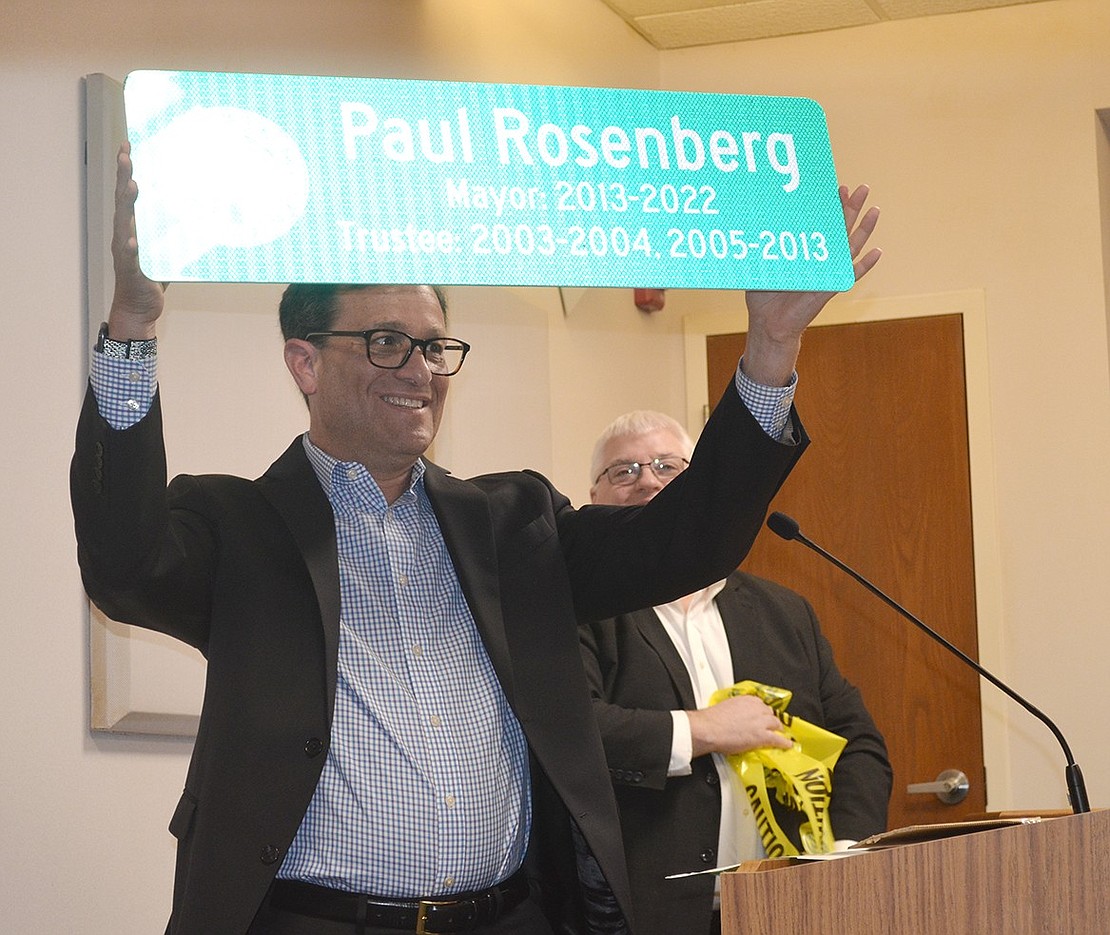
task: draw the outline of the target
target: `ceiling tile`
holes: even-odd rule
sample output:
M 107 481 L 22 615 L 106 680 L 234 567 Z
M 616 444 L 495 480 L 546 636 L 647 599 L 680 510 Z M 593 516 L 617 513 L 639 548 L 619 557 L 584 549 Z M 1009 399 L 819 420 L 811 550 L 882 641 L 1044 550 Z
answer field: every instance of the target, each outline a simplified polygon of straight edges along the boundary
M 880 22 L 1017 5 L 1048 0 L 602 0 L 657 48 L 666 49 L 748 40 L 866 25 Z
M 732 3 L 710 9 L 638 17 L 634 24 L 653 44 L 662 49 L 670 49 L 856 26 L 879 22 L 881 18 L 862 0 L 757 0 L 746 3 Z

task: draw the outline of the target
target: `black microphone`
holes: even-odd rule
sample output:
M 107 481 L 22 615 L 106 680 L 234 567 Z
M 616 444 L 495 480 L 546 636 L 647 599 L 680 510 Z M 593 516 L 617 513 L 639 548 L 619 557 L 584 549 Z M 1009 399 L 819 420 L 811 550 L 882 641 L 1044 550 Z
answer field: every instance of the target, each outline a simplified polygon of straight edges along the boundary
M 1040 720 L 1048 727 L 1061 745 L 1066 759 L 1065 778 L 1073 814 L 1088 813 L 1090 808 L 1081 771 L 1062 733 L 1051 719 L 969 656 L 919 619 L 857 572 L 802 534 L 798 522 L 784 513 L 774 512 L 767 519 L 768 528 L 783 539 L 799 541 L 849 575 L 892 608 L 965 663 Z

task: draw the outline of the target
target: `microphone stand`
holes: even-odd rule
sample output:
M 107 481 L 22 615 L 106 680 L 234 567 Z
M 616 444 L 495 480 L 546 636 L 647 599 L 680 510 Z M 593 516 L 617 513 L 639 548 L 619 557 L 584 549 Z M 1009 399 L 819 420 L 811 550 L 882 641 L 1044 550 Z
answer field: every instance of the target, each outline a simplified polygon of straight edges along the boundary
M 1066 759 L 1065 776 L 1069 799 L 1074 814 L 1088 813 L 1090 807 L 1082 774 L 1062 733 L 1050 718 L 969 656 L 853 569 L 801 533 L 799 524 L 786 514 L 775 512 L 768 518 L 767 527 L 783 539 L 799 541 L 843 571 L 881 600 L 969 666 L 1046 725 L 1059 743 Z

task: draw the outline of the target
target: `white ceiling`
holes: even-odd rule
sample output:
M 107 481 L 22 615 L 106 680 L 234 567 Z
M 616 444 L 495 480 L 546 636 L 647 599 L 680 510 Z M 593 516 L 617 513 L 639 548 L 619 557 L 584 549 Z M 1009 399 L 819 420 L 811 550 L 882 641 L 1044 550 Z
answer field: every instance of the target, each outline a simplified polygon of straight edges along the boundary
M 1016 5 L 1046 0 L 602 0 L 658 49 L 673 49 L 859 26 L 887 21 Z

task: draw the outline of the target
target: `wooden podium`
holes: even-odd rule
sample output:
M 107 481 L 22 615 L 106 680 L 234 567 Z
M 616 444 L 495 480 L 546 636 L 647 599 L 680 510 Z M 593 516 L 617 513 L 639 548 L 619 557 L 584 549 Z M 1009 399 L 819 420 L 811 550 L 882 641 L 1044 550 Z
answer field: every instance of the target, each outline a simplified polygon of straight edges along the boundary
M 1110 931 L 1110 809 L 912 844 L 905 844 L 826 861 L 765 860 L 748 862 L 721 877 L 722 935 L 780 935 L 784 933 L 827 932 L 863 935 L 951 935 L 955 933 L 1005 933 L 1009 935 L 1107 935 Z

